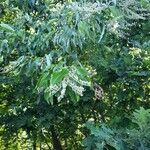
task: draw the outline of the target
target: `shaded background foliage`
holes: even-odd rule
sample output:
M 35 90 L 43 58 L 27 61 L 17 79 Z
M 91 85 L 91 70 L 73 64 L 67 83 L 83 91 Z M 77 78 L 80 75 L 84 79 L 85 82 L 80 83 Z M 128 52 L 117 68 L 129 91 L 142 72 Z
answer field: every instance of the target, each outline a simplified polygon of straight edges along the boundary
M 0 6 L 0 36 L 1 49 L 0 52 L 0 80 L 1 84 L 0 89 L 0 141 L 1 149 L 34 149 L 53 149 L 60 150 L 62 149 L 73 150 L 85 149 L 89 150 L 96 149 L 149 149 L 150 145 L 149 141 L 150 137 L 149 121 L 150 95 L 149 75 L 150 63 L 150 15 L 149 9 L 150 3 L 148 0 L 131 0 L 130 2 L 126 0 L 110 1 L 81 1 L 75 2 L 70 1 L 28 0 L 12 0 L 8 1 L 2 0 Z

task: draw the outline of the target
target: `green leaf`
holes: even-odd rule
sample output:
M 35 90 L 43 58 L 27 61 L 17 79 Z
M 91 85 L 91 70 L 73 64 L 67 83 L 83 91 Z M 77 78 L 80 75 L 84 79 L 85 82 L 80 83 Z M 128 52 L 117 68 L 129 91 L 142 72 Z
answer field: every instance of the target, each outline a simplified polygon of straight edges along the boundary
M 6 30 L 14 32 L 15 31 L 12 27 L 7 24 L 3 23 L 1 23 L 0 26 L 1 27 Z
M 45 72 L 39 80 L 37 84 L 37 87 L 42 87 L 46 85 L 47 85 L 49 73 L 50 72 L 46 72 L 46 74 Z
M 0 56 L 0 63 L 2 63 L 4 59 L 3 56 Z
M 105 26 L 104 24 L 102 30 L 98 43 L 100 43 L 104 35 L 106 27 Z
M 119 9 L 114 6 L 111 6 L 110 8 L 111 12 L 114 17 L 119 17 L 121 14 L 119 10 Z
M 80 78 L 85 80 L 85 79 L 89 81 L 89 78 L 87 70 L 82 66 L 76 66 L 77 71 L 77 75 L 78 74 Z
M 60 82 L 67 76 L 69 72 L 67 68 L 63 68 L 61 71 L 53 72 L 51 76 L 50 83 L 52 85 L 54 85 Z
M 150 74 L 149 71 L 143 71 L 139 72 L 129 71 L 128 74 L 132 76 L 148 76 Z
M 69 86 L 67 89 L 67 92 L 70 97 L 71 101 L 76 102 L 78 102 L 80 98 L 78 94 L 76 94 Z
M 84 36 L 86 36 L 87 35 L 90 39 L 91 37 L 89 28 L 89 24 L 84 21 L 80 21 L 79 26 L 78 24 L 79 32 L 80 34 Z
M 53 106 L 53 96 L 50 95 L 49 91 L 45 90 L 44 93 L 44 97 L 48 104 L 50 104 L 50 102 Z

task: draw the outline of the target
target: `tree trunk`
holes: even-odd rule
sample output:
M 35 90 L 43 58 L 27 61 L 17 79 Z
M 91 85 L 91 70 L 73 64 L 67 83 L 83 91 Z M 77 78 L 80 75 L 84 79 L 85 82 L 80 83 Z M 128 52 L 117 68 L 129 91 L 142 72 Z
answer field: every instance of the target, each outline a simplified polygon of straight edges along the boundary
M 63 150 L 63 149 L 59 140 L 57 136 L 57 134 L 54 128 L 54 126 L 51 126 L 50 130 L 52 135 L 53 148 L 56 150 Z
M 37 144 L 36 146 L 37 134 L 35 130 L 33 132 L 33 150 L 36 150 L 36 148 Z
M 33 143 L 33 150 L 36 150 L 36 140 L 34 140 Z
M 51 148 L 48 143 L 48 141 L 44 134 L 45 133 L 42 133 L 42 137 L 43 137 L 47 146 L 49 150 L 51 150 Z
M 39 150 L 42 150 L 42 146 L 41 141 L 39 145 Z

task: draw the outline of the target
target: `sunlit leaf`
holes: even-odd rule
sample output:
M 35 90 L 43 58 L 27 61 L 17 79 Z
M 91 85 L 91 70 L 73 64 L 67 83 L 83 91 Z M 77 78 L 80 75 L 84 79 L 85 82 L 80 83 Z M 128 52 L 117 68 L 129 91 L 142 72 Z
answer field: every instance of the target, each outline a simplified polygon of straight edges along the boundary
M 51 76 L 50 83 L 52 85 L 56 84 L 62 81 L 68 74 L 69 73 L 68 69 L 64 67 L 65 68 L 63 68 L 59 71 L 53 72 Z

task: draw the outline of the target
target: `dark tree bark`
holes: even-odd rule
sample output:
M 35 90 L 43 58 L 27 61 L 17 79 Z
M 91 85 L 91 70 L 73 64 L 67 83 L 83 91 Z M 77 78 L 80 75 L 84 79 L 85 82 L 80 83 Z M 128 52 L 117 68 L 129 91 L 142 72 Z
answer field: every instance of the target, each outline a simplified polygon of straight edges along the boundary
M 36 140 L 34 140 L 33 143 L 33 150 L 36 150 Z
M 33 132 L 33 150 L 36 150 L 36 146 L 37 138 L 37 133 L 35 129 Z
M 52 125 L 50 129 L 52 136 L 53 148 L 56 150 L 63 150 L 63 149 L 59 140 L 57 136 L 57 134 L 53 125 Z

